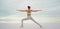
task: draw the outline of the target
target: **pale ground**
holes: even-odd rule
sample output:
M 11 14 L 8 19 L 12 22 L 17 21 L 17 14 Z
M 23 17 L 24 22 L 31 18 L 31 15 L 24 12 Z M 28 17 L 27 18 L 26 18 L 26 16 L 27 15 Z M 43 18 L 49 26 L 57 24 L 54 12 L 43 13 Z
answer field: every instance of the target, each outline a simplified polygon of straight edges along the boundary
M 20 28 L 20 25 L 22 24 L 18 23 L 0 23 L 0 29 L 41 29 L 37 24 L 33 23 L 24 23 L 24 28 Z M 41 24 L 43 27 L 43 29 L 60 29 L 60 23 L 41 23 Z

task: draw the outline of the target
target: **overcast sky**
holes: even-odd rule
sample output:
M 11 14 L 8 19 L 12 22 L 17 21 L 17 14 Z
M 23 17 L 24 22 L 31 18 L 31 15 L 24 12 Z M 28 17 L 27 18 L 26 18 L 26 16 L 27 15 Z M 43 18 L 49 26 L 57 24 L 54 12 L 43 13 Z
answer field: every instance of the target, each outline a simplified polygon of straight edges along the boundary
M 35 12 L 35 14 L 33 11 L 32 16 L 34 19 L 35 20 L 38 22 L 45 23 L 60 23 L 60 0 L 0 0 L 0 23 L 2 23 L 8 21 L 12 21 L 13 19 L 13 22 L 17 20 L 21 20 L 22 18 L 26 18 L 26 16 L 27 18 L 26 13 L 15 11 L 18 10 L 27 10 L 27 6 L 31 6 L 31 9 L 34 10 L 43 10 L 39 12 Z

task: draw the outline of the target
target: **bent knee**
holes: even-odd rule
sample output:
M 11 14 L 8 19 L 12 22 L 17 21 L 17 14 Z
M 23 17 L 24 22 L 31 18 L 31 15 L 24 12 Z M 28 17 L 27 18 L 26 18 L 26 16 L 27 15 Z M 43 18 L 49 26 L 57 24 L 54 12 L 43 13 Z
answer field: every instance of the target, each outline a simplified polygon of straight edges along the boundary
M 22 21 L 27 20 L 29 19 L 22 19 Z

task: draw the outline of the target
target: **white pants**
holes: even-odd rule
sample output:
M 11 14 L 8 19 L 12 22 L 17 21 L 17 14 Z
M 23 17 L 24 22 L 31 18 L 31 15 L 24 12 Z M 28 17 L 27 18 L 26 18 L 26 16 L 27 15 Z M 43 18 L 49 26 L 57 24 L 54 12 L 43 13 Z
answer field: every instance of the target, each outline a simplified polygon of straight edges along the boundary
M 22 22 L 21 27 L 23 27 L 23 21 L 26 20 L 31 20 L 41 27 L 43 27 L 38 23 L 30 16 L 28 16 L 28 17 L 21 20 L 21 24 Z

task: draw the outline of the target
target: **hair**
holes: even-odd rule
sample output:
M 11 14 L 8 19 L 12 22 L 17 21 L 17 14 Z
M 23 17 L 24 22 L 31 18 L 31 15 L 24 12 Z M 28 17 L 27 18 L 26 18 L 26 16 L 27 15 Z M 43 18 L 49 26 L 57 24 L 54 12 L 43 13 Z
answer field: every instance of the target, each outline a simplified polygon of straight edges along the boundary
M 28 9 L 30 9 L 30 6 L 28 6 Z

